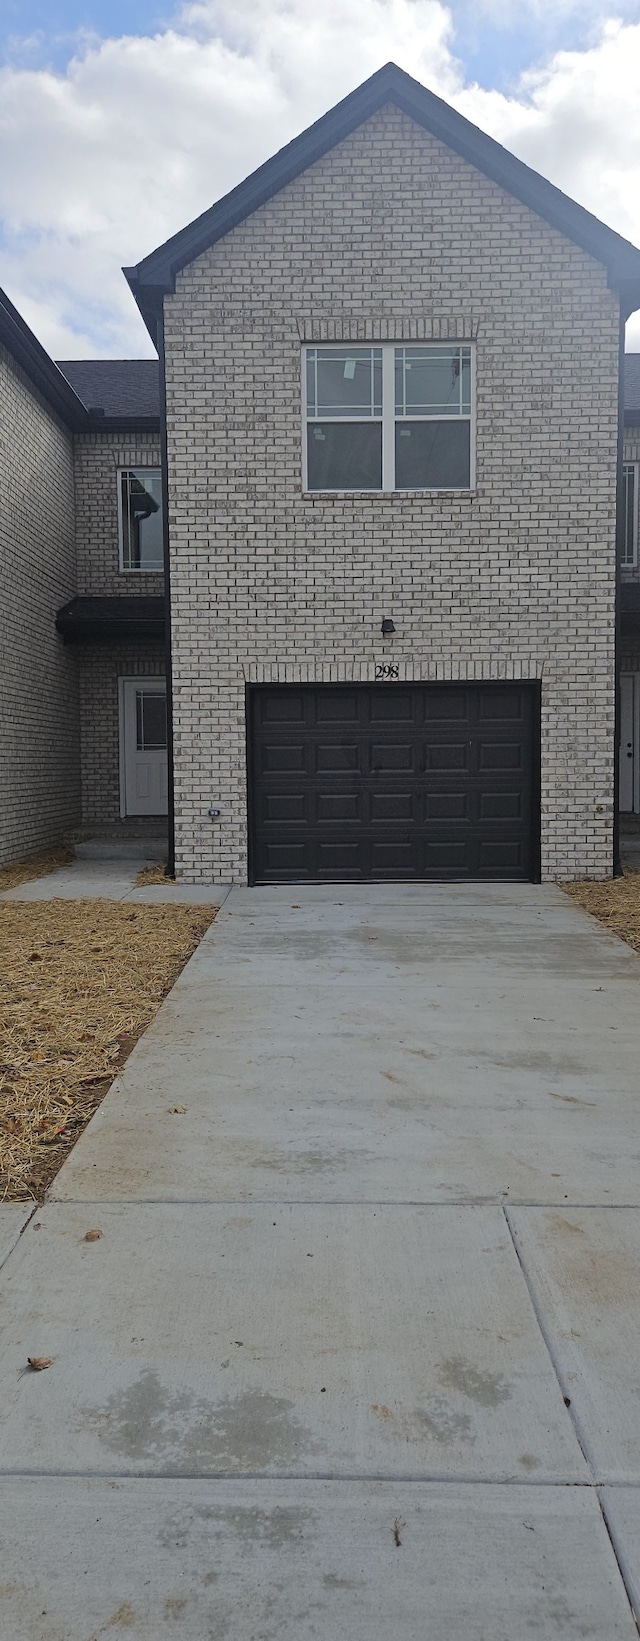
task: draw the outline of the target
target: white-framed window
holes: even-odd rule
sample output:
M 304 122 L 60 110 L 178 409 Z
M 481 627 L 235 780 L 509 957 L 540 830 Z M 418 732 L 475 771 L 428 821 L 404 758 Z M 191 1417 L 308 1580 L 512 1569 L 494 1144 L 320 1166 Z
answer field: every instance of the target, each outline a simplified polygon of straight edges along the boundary
M 118 510 L 121 570 L 128 572 L 155 572 L 163 570 L 163 534 L 161 472 L 159 468 L 138 468 L 132 469 L 119 469 L 118 474 Z
M 624 528 L 621 560 L 623 567 L 635 567 L 638 562 L 640 463 L 624 463 L 623 468 L 623 512 Z
M 305 347 L 303 357 L 303 400 L 305 412 L 303 488 L 307 491 L 359 491 L 470 490 L 474 483 L 473 414 L 473 350 L 470 344 L 387 344 L 363 346 L 346 343 Z

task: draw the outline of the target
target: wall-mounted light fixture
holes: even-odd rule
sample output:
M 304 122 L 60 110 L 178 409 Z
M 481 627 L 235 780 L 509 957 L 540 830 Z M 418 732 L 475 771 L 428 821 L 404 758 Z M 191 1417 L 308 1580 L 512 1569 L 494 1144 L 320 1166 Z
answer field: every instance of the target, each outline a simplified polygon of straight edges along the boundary
M 395 633 L 395 624 L 391 618 L 383 618 L 381 625 L 381 633 L 385 636 Z

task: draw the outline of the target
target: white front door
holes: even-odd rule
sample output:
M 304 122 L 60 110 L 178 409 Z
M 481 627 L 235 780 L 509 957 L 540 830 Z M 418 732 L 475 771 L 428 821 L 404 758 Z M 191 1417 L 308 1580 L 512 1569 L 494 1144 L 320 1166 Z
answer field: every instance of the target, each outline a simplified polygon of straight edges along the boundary
M 124 816 L 161 815 L 167 814 L 167 745 L 166 690 L 164 677 L 121 679 L 120 711 L 121 715 L 121 807 Z
M 638 812 L 640 808 L 640 759 L 639 755 L 640 707 L 640 674 L 621 674 L 620 727 L 620 739 L 619 756 L 620 760 L 619 791 L 620 811 L 625 812 Z

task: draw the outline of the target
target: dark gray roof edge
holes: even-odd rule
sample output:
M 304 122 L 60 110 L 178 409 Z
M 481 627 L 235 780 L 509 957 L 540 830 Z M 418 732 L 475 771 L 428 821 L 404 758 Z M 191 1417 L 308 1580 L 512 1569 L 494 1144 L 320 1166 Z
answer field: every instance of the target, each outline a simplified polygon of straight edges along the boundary
M 86 426 L 88 419 L 86 407 L 26 323 L 5 292 L 0 289 L 0 340 L 53 410 L 74 432 Z
M 155 416 L 147 415 L 99 415 L 88 412 L 87 419 L 82 430 L 87 433 L 96 434 L 110 432 L 160 432 L 160 415 Z
M 626 302 L 640 307 L 640 251 L 393 63 L 384 66 L 194 221 L 134 266 L 122 269 L 153 335 L 160 296 L 173 290 L 177 273 L 337 144 L 386 103 L 391 102 L 417 122 L 607 267 L 610 284 L 623 292 Z

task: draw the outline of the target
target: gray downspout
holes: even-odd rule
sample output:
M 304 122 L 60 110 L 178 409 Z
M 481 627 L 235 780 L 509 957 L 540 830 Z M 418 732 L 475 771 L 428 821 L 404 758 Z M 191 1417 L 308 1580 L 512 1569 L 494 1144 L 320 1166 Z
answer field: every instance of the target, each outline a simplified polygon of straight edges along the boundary
M 175 812 L 174 789 L 172 660 L 170 554 L 168 495 L 168 464 L 164 327 L 164 315 L 162 306 L 158 315 L 157 344 L 159 358 L 160 417 L 161 472 L 163 519 L 163 545 L 165 600 L 165 656 L 167 719 L 168 803 L 168 854 L 166 875 L 173 878 L 175 874 Z

